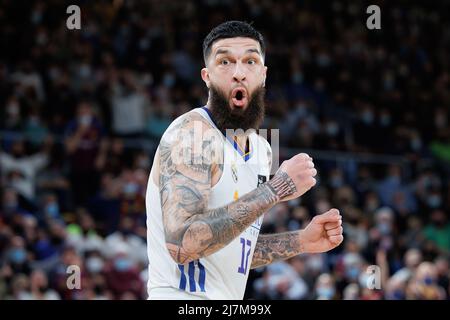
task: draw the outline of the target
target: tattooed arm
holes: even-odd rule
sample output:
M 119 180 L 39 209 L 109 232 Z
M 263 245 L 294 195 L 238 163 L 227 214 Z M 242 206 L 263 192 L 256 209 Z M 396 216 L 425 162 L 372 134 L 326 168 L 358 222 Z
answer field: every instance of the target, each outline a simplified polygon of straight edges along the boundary
M 159 147 L 159 185 L 166 245 L 175 262 L 183 264 L 214 253 L 228 244 L 254 222 L 258 217 L 277 203 L 282 201 L 300 196 L 314 185 L 316 181 L 313 177 L 316 173 L 311 160 L 308 155 L 297 155 L 283 164 L 272 179 L 242 197 L 238 200 L 220 208 L 212 209 L 207 208 L 209 194 L 212 184 L 212 174 L 218 171 L 220 175 L 222 170 L 223 144 L 223 137 L 215 130 L 211 130 L 211 126 L 199 114 L 189 113 L 182 120 L 164 135 Z
M 251 268 L 257 268 L 271 263 L 277 260 L 282 260 L 290 258 L 301 253 L 318 253 L 328 251 L 339 245 L 343 240 L 343 232 L 341 215 L 337 209 L 331 209 L 325 213 L 314 217 L 305 229 L 291 232 L 272 234 L 263 234 L 259 236 L 254 253 Z
M 254 253 L 251 268 L 257 268 L 271 263 L 277 260 L 284 260 L 290 258 L 303 252 L 303 248 L 299 238 L 299 231 L 295 231 L 291 232 L 274 234 L 263 234 L 259 236 Z

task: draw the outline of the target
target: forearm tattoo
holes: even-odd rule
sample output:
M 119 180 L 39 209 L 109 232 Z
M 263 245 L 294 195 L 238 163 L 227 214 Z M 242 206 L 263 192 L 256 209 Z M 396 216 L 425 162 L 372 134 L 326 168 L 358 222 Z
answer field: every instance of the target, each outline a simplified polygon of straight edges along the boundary
M 294 186 L 289 182 L 284 184 L 281 180 L 290 178 L 281 174 L 272 184 L 267 182 L 235 201 L 221 208 L 207 209 L 208 197 L 211 187 L 213 165 L 216 165 L 215 169 L 222 172 L 223 138 L 220 133 L 202 138 L 201 148 L 192 148 L 186 141 L 196 141 L 192 124 L 195 120 L 203 123 L 203 129 L 210 129 L 209 124 L 199 115 L 191 113 L 177 126 L 172 131 L 172 139 L 162 139 L 159 148 L 160 173 L 159 180 L 159 185 L 164 227 L 167 247 L 171 255 L 177 263 L 184 264 L 211 254 L 224 247 L 251 225 L 258 217 L 277 203 L 283 197 L 296 191 Z M 187 156 L 191 161 L 179 161 L 181 156 Z
M 300 240 L 299 231 L 294 231 L 292 232 L 273 234 L 263 234 L 259 236 L 254 253 L 251 268 L 256 268 L 264 266 L 278 260 L 282 260 L 290 258 L 303 252 L 303 246 Z

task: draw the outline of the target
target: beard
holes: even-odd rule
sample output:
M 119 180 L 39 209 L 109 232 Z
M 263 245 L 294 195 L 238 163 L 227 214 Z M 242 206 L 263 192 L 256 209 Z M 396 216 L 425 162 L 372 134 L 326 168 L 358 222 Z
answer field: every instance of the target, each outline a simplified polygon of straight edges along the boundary
M 265 88 L 261 86 L 254 91 L 250 97 L 246 108 L 239 108 L 231 109 L 229 100 L 221 90 L 211 85 L 210 90 L 210 112 L 215 123 L 219 130 L 226 133 L 226 129 L 241 129 L 245 131 L 252 129 L 258 130 L 264 118 L 265 112 L 264 98 L 265 94 Z

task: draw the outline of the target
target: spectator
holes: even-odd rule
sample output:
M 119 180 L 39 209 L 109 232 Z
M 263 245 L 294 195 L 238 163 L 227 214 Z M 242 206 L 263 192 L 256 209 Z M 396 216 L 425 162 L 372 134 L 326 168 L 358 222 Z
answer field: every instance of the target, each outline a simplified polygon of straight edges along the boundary
M 94 115 L 92 107 L 89 102 L 82 102 L 78 105 L 77 112 L 77 118 L 69 123 L 66 130 L 66 139 L 65 143 L 67 152 L 70 160 L 71 170 L 71 182 L 76 203 L 84 204 L 89 196 L 93 194 L 97 187 L 97 170 L 93 165 L 98 155 L 100 144 L 103 137 L 103 130 L 99 121 Z

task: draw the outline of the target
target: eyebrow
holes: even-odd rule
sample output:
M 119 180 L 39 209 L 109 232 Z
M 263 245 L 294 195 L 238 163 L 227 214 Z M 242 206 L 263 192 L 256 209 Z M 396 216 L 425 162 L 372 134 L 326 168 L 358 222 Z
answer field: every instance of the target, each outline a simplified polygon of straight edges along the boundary
M 218 49 L 215 54 L 215 56 L 219 55 L 220 54 L 225 54 L 229 53 L 229 50 L 223 49 Z M 261 55 L 258 49 L 252 48 L 247 50 L 246 49 L 246 53 L 258 53 L 256 54 Z

